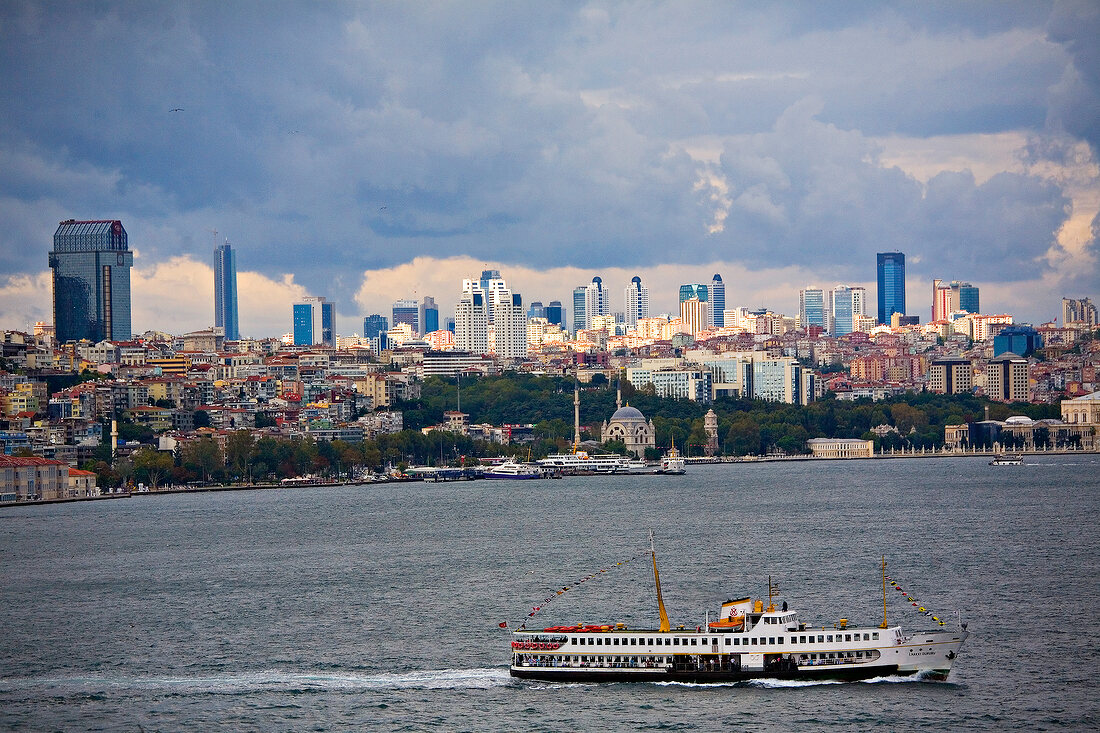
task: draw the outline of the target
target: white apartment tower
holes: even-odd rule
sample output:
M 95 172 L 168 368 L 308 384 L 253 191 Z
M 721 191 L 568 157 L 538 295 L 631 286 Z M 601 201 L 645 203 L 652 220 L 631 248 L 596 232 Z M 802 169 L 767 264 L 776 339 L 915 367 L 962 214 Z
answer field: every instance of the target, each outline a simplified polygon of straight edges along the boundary
M 601 278 L 596 275 L 588 285 L 585 292 L 585 319 L 584 328 L 589 329 L 593 327 L 593 319 L 598 316 L 604 316 L 609 315 L 609 305 L 607 299 L 607 292 L 603 287 Z
M 625 325 L 629 328 L 635 328 L 639 319 L 649 318 L 649 297 L 648 288 L 643 285 L 640 276 L 634 276 L 630 284 L 625 290 Z
M 454 340 L 456 350 L 470 352 L 476 354 L 485 354 L 489 352 L 488 331 L 489 324 L 485 293 L 479 289 L 463 292 L 455 310 L 455 331 Z
M 527 319 L 521 296 L 506 290 L 498 297 L 495 307 L 494 348 L 496 356 L 501 359 L 526 359 L 528 351 L 527 328 Z

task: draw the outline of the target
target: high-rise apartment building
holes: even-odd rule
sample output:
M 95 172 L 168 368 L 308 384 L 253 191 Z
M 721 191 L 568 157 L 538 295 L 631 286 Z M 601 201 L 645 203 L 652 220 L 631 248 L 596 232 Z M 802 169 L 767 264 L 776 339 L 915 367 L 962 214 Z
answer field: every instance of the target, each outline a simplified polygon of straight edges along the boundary
M 222 328 L 225 338 L 231 340 L 239 340 L 238 305 L 235 254 L 227 239 L 225 244 L 216 247 L 214 251 L 214 299 L 215 327 Z
M 866 293 L 863 287 L 851 287 L 843 285 L 838 285 L 829 292 L 829 303 L 830 333 L 834 336 L 841 336 L 856 330 L 856 316 L 865 314 Z
M 439 309 L 433 297 L 429 296 L 425 296 L 419 307 L 418 319 L 421 330 L 420 335 L 424 335 L 439 330 Z
M 478 354 L 485 354 L 489 352 L 488 325 L 488 313 L 486 303 L 485 293 L 480 288 L 463 292 L 456 306 L 454 336 L 455 350 Z
M 973 372 L 970 360 L 959 358 L 943 358 L 933 360 L 930 366 L 928 376 L 928 391 L 939 394 L 967 394 L 973 389 Z
M 601 278 L 596 275 L 588 285 L 585 291 L 584 310 L 584 328 L 592 328 L 594 317 L 609 315 L 610 311 L 607 296 L 607 292 L 603 287 Z
M 1029 368 L 1028 361 L 1019 355 L 1011 352 L 1007 352 L 993 358 L 987 363 L 986 372 L 986 396 L 993 400 L 1005 402 L 1027 402 L 1029 398 Z
M 504 291 L 508 297 L 498 297 L 495 313 L 494 336 L 495 346 L 494 350 L 497 357 L 503 359 L 526 359 L 528 351 L 527 330 L 527 319 L 520 294 Z
M 119 220 L 101 220 L 87 221 L 67 220 L 60 223 L 54 235 L 53 249 L 49 253 L 49 266 L 52 270 L 54 323 L 57 342 L 85 339 L 95 342 L 104 340 L 121 341 L 131 338 L 131 314 L 130 269 L 133 263 L 133 253 L 128 250 L 128 236 Z
M 649 295 L 648 288 L 642 282 L 640 276 L 634 276 L 625 290 L 625 303 L 624 322 L 626 326 L 632 328 L 636 326 L 638 319 L 649 318 Z
M 692 297 L 680 302 L 680 317 L 683 324 L 688 333 L 696 335 L 710 328 L 708 303 L 696 297 Z
M 1098 313 L 1097 306 L 1093 304 L 1089 298 L 1074 299 L 1063 297 L 1062 302 L 1062 311 L 1063 327 L 1078 326 L 1093 329 L 1098 325 Z
M 306 297 L 300 302 L 293 304 L 293 345 L 322 345 L 335 348 L 335 337 L 336 331 L 334 303 L 329 302 L 323 297 Z
M 463 279 L 463 293 L 470 292 L 482 292 L 489 324 L 494 323 L 494 307 L 497 301 L 504 297 L 498 293 L 508 289 L 506 282 L 501 276 L 499 270 L 483 270 L 479 279 Z
M 421 333 L 420 328 L 420 321 L 419 317 L 420 309 L 418 302 L 414 299 L 399 299 L 392 304 L 391 311 L 391 328 L 395 327 L 403 323 L 409 325 L 412 330 L 413 334 L 419 335 Z
M 829 317 L 824 289 L 813 287 L 808 287 L 799 291 L 799 319 L 801 328 L 807 329 L 811 326 L 817 326 L 825 330 L 829 330 Z
M 892 313 L 905 313 L 906 306 L 905 299 L 905 255 L 900 252 L 877 253 L 877 279 L 878 321 L 879 325 L 889 325 Z
M 715 273 L 712 278 L 709 295 L 710 303 L 710 310 L 714 327 L 719 328 L 724 327 L 725 295 L 725 286 L 720 274 Z

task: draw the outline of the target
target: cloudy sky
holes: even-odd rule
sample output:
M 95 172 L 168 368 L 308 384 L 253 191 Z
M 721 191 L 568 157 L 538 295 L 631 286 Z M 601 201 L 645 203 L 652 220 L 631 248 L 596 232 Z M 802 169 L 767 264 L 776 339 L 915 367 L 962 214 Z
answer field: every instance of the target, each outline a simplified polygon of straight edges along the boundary
M 635 273 L 647 282 L 654 312 L 673 310 L 679 284 L 724 275 L 728 305 L 761 305 L 794 314 L 799 287 L 864 284 L 874 302 L 875 252 L 901 250 L 907 254 L 908 311 L 929 318 L 931 278 L 968 280 L 981 288 L 982 309 L 1036 322 L 1059 316 L 1061 296 L 1100 296 L 1100 2 L 686 2 L 44 3 L 7 0 L 0 13 L 0 328 L 28 329 L 36 320 L 52 321 L 48 253 L 59 220 L 121 218 L 136 256 L 132 279 L 134 329 L 181 332 L 213 324 L 212 249 L 226 238 L 237 251 L 242 335 L 269 336 L 289 331 L 292 300 L 306 294 L 336 300 L 340 333 L 361 332 L 363 315 L 388 311 L 395 298 L 433 295 L 446 312 L 457 299 L 461 280 L 493 266 L 529 301 L 569 300 L 572 288 L 600 274 L 612 292 L 612 309 L 622 309 L 622 289 Z

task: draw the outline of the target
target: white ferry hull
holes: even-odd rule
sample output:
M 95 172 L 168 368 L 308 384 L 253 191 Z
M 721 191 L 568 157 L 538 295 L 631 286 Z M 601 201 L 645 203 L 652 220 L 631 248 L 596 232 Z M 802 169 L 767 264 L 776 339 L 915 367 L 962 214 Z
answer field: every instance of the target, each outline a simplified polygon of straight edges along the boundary
M 724 646 L 714 645 L 687 654 L 679 653 L 668 654 L 659 648 L 640 649 L 632 644 L 594 655 L 588 647 L 581 648 L 567 641 L 555 649 L 514 650 L 509 674 L 516 678 L 566 682 L 679 682 L 699 684 L 743 682 L 756 679 L 854 681 L 892 676 L 918 676 L 928 680 L 946 680 L 968 632 L 959 630 L 950 632 L 929 632 L 894 638 L 894 645 L 859 645 L 859 658 L 854 644 L 797 646 L 781 653 L 727 653 Z M 655 632 L 632 632 L 632 636 L 647 638 Z M 700 638 L 694 634 L 685 637 L 681 631 L 679 638 Z M 702 635 L 703 639 L 715 639 L 714 635 Z M 605 638 L 616 638 L 614 632 Z M 716 637 L 724 641 L 725 634 Z

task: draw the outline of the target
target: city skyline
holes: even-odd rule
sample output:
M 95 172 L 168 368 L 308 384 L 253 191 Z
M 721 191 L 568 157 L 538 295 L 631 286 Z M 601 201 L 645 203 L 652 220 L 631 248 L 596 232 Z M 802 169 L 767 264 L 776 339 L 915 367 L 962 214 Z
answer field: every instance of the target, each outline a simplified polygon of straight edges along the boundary
M 1100 279 L 1095 228 L 1100 204 L 1100 76 L 1092 50 L 1100 30 L 1100 11 L 1091 2 L 1021 3 L 933 7 L 900 3 L 820 9 L 800 5 L 659 7 L 640 12 L 622 5 L 450 7 L 293 4 L 277 15 L 242 6 L 154 6 L 135 14 L 127 3 L 61 6 L 9 3 L 0 9 L 0 39 L 9 72 L 0 84 L 9 120 L 0 132 L 0 211 L 7 225 L 0 240 L 0 323 L 17 329 L 53 319 L 47 252 L 55 223 L 68 219 L 125 220 L 135 261 L 131 274 L 133 331 L 212 326 L 213 279 L 208 232 L 215 227 L 231 236 L 237 259 L 241 335 L 282 333 L 288 305 L 313 292 L 326 292 L 342 323 L 354 323 L 402 298 L 432 294 L 445 314 L 457 300 L 450 274 L 496 268 L 529 300 L 570 300 L 571 288 L 601 276 L 614 302 L 635 274 L 648 285 L 652 312 L 674 311 L 677 286 L 723 273 L 726 303 L 797 313 L 798 291 L 810 283 L 875 288 L 874 252 L 905 251 L 909 311 L 923 315 L 913 298 L 939 276 L 981 287 L 983 309 L 1039 323 L 1059 316 L 1060 298 L 1088 296 Z

